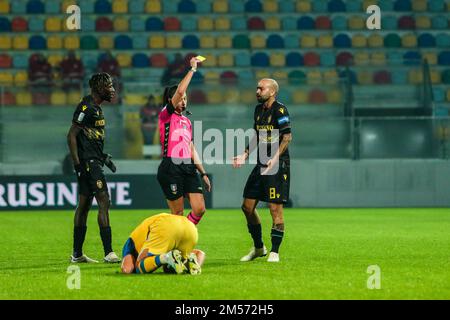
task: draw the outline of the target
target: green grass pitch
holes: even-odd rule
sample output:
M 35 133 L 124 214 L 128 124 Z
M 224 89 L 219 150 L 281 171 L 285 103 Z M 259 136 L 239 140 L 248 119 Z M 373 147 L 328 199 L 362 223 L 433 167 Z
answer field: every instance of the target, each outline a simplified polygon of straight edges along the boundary
M 252 245 L 242 213 L 238 210 L 209 210 L 199 227 L 199 247 L 208 255 L 201 276 L 163 274 L 160 270 L 150 275 L 123 275 L 118 273 L 119 265 L 81 265 L 81 290 L 69 290 L 66 286 L 68 262 L 72 244 L 73 213 L 69 211 L 27 212 L 0 212 L 0 299 L 231 299 L 450 299 L 450 209 L 285 209 L 286 234 L 280 251 L 281 263 L 267 263 L 263 257 L 247 264 L 238 261 Z M 149 215 L 160 212 L 159 210 L 139 211 L 111 210 L 114 250 L 121 254 L 122 245 L 134 227 Z M 96 219 L 96 212 L 92 211 L 89 218 L 84 253 L 100 260 L 103 255 Z M 366 269 L 371 265 L 379 265 L 381 272 L 381 289 L 372 291 L 366 287 L 370 275 Z M 268 209 L 260 209 L 265 243 L 270 249 L 270 233 L 271 221 Z

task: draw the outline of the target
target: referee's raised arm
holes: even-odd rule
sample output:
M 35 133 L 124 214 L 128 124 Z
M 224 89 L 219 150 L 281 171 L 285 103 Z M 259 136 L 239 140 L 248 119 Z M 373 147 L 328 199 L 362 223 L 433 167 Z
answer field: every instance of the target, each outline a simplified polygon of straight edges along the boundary
M 192 57 L 190 61 L 191 68 L 179 84 L 177 90 L 173 96 L 172 99 L 172 105 L 176 106 L 183 98 L 183 97 L 186 93 L 187 89 L 192 78 L 194 73 L 197 71 L 197 65 L 199 61 L 196 57 Z

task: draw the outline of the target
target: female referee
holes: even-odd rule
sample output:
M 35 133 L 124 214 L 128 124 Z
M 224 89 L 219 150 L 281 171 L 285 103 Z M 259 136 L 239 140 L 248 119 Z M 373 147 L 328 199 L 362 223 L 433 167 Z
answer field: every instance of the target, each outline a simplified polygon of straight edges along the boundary
M 188 198 L 192 209 L 187 218 L 195 224 L 198 224 L 206 210 L 201 179 L 205 184 L 207 192 L 210 192 L 211 186 L 208 176 L 199 160 L 199 157 L 192 141 L 192 127 L 191 122 L 183 113 L 186 109 L 187 103 L 186 90 L 193 76 L 197 69 L 198 58 L 194 57 L 190 61 L 191 68 L 185 76 L 177 86 L 167 87 L 164 92 L 163 102 L 164 106 L 159 116 L 160 143 L 161 143 L 163 159 L 158 169 L 157 178 L 165 195 L 172 214 L 183 215 L 184 207 L 184 197 Z

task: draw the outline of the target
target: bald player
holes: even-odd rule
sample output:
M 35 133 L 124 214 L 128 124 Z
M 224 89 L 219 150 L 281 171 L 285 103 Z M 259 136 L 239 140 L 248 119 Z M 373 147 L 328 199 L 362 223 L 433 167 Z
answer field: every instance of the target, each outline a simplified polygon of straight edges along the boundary
M 257 134 L 246 148 L 244 153 L 233 158 L 233 167 L 239 169 L 256 147 L 258 151 L 258 157 L 257 164 L 251 173 L 244 188 L 242 209 L 245 215 L 249 232 L 255 245 L 248 254 L 240 259 L 246 262 L 267 255 L 267 250 L 262 241 L 262 231 L 260 218 L 257 212 L 256 207 L 259 201 L 268 202 L 273 222 L 271 232 L 272 247 L 267 262 L 279 262 L 279 248 L 284 235 L 283 205 L 289 200 L 290 174 L 290 163 L 288 146 L 292 139 L 290 119 L 287 108 L 276 99 L 279 89 L 278 83 L 272 79 L 263 79 L 258 82 L 256 93 L 258 104 L 255 109 L 254 116 L 254 128 Z M 260 148 L 264 148 L 261 153 L 267 155 L 266 160 L 261 155 Z

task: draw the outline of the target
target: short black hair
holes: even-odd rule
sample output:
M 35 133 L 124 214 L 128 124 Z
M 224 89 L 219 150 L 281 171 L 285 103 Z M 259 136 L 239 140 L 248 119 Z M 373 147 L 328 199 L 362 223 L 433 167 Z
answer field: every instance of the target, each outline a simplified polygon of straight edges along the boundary
M 89 85 L 90 87 L 93 91 L 98 93 L 108 86 L 112 81 L 112 80 L 111 76 L 107 73 L 97 73 L 93 75 L 89 81 Z

